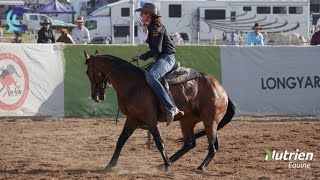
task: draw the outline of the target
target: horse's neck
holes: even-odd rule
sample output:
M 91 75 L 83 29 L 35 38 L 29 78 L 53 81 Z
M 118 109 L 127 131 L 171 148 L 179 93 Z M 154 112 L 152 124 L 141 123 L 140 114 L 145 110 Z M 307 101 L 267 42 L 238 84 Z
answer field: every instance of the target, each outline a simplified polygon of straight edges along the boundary
M 130 67 L 130 65 L 123 64 L 127 62 L 123 62 L 119 60 L 113 60 L 110 64 L 106 70 L 106 71 L 108 78 L 107 78 L 110 84 L 111 83 L 113 87 L 116 91 L 119 96 L 119 94 L 123 95 L 123 93 L 127 93 L 127 91 L 131 92 L 132 87 L 142 82 L 143 81 L 145 81 L 144 78 L 143 72 L 138 70 L 134 67 Z

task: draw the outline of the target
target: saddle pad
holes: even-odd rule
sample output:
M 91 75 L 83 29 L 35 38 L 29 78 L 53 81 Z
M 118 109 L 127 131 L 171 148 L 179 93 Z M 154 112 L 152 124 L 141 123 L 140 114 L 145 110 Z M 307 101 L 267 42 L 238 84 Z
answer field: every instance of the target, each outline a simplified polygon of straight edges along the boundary
M 190 80 L 195 78 L 199 76 L 199 73 L 196 71 L 190 68 L 181 67 L 177 69 L 166 75 L 165 75 L 164 79 L 169 83 L 167 84 L 179 84 Z

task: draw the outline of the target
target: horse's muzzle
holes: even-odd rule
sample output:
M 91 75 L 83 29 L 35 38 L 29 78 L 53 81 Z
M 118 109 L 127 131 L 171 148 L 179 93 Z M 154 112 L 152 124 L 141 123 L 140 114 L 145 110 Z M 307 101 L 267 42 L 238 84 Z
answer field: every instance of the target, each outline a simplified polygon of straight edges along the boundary
M 98 99 L 98 95 L 94 94 L 92 94 L 92 100 L 94 100 L 96 102 L 100 102 L 99 97 Z
M 98 97 L 100 101 L 106 100 L 105 99 L 105 95 L 103 94 L 101 95 L 98 96 Z

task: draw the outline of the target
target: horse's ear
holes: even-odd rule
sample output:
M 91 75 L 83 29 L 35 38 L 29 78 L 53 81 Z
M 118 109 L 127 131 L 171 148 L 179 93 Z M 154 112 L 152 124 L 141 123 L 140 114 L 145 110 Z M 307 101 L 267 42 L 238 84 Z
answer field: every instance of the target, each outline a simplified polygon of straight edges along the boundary
M 85 52 L 87 51 L 84 51 L 84 55 L 87 61 L 90 57 L 90 55 Z
M 95 52 L 95 56 L 98 55 L 99 55 L 99 53 L 97 49 Z

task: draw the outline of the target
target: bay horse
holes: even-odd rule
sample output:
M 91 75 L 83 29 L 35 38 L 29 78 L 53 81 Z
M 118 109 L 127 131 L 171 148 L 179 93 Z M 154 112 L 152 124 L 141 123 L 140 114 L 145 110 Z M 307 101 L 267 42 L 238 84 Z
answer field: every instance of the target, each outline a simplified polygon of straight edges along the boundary
M 170 165 L 196 146 L 196 138 L 202 136 L 206 135 L 209 144 L 208 153 L 202 163 L 197 169 L 204 171 L 214 156 L 219 147 L 217 130 L 221 128 L 230 122 L 235 113 L 235 107 L 228 97 L 223 87 L 213 76 L 208 73 L 199 73 L 199 77 L 181 84 L 174 85 L 170 85 L 170 89 L 176 104 L 180 110 L 184 111 L 184 115 L 179 115 L 174 118 L 180 122 L 184 146 L 169 158 L 164 148 L 164 145 L 157 125 L 161 113 L 159 101 L 146 81 L 144 71 L 128 62 L 117 57 L 109 55 L 99 55 L 96 50 L 96 55 L 89 55 L 84 51 L 85 63 L 87 67 L 86 73 L 91 83 L 91 96 L 94 101 L 98 102 L 104 99 L 104 95 L 107 83 L 110 83 L 115 90 L 117 94 L 119 108 L 126 117 L 125 125 L 119 138 L 118 139 L 114 153 L 109 163 L 105 169 L 109 171 L 116 165 L 122 148 L 128 139 L 139 125 L 143 124 L 147 126 L 154 139 L 156 146 L 162 157 L 164 162 L 164 171 L 170 171 Z M 195 135 L 194 130 L 195 125 L 202 120 L 205 128 Z

